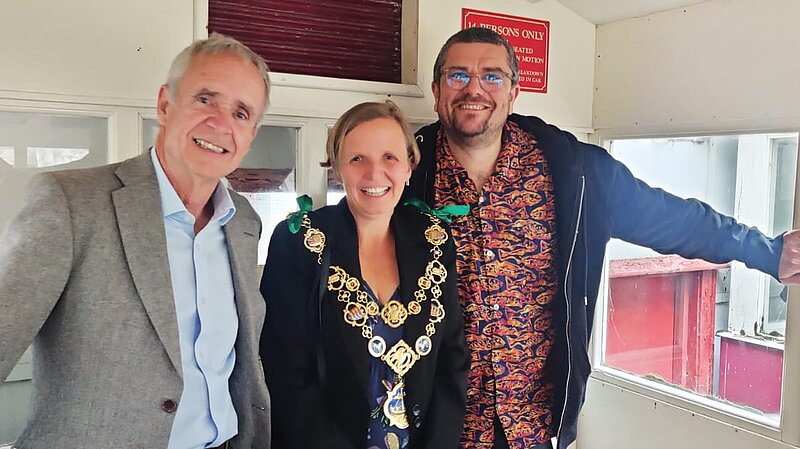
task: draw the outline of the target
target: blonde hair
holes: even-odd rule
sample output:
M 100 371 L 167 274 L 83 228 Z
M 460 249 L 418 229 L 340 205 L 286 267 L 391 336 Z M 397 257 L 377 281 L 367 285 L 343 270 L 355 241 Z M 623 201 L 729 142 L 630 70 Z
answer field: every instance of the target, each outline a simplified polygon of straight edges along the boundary
M 420 152 L 409 123 L 398 106 L 389 99 L 384 102 L 365 102 L 354 106 L 344 113 L 336 122 L 329 133 L 326 145 L 327 161 L 321 163 L 321 167 L 332 168 L 347 134 L 359 125 L 366 122 L 381 118 L 390 118 L 395 120 L 402 130 L 406 143 L 406 149 L 412 169 L 416 168 L 420 160 Z

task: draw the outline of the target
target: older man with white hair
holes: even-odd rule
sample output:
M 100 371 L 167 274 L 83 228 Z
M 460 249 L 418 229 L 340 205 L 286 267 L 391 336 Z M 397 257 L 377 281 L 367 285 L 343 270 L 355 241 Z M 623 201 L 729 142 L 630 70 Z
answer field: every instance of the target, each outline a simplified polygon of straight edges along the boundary
M 146 154 L 118 163 L 91 169 L 46 173 L 34 178 L 24 208 L 10 224 L 0 246 L 0 380 L 7 377 L 27 345 L 34 343 L 33 403 L 30 420 L 15 448 L 269 448 L 269 398 L 257 352 L 266 307 L 258 291 L 256 251 L 262 224 L 246 200 L 224 186 L 220 179 L 237 168 L 249 150 L 269 97 L 268 69 L 263 59 L 235 40 L 215 34 L 186 48 L 176 58 L 158 96 L 159 131 L 155 147 Z

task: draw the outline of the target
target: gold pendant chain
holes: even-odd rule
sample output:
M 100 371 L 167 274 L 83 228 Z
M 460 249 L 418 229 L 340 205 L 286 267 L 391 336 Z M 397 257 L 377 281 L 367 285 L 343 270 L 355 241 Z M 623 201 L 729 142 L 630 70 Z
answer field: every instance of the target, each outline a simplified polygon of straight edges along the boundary
M 427 214 L 432 224 L 424 231 L 425 238 L 434 247 L 430 250 L 432 258 L 428 263 L 424 272 L 417 280 L 418 289 L 414 293 L 414 298 L 406 306 L 399 301 L 392 299 L 380 308 L 376 301 L 370 301 L 358 278 L 351 276 L 340 266 L 330 265 L 327 287 L 330 292 L 337 292 L 337 300 L 344 303 L 343 316 L 346 323 L 353 327 L 360 328 L 362 336 L 368 341 L 368 351 L 372 356 L 385 362 L 399 378 L 402 383 L 402 376 L 409 371 L 418 360 L 430 353 L 432 346 L 431 338 L 436 332 L 436 325 L 445 318 L 445 310 L 440 301 L 442 293 L 441 284 L 446 280 L 447 270 L 440 260 L 443 253 L 440 246 L 448 240 L 448 235 L 441 225 L 441 219 Z M 374 335 L 369 319 L 378 316 L 391 328 L 398 328 L 404 324 L 409 315 L 418 315 L 422 309 L 422 303 L 428 299 L 428 290 L 431 295 L 431 306 L 429 320 L 425 328 L 425 333 L 417 339 L 413 348 L 401 339 L 389 350 L 383 337 Z M 325 233 L 311 226 L 311 222 L 307 215 L 302 219 L 302 226 L 307 229 L 304 236 L 304 246 L 310 251 L 317 254 L 319 263 L 326 241 Z

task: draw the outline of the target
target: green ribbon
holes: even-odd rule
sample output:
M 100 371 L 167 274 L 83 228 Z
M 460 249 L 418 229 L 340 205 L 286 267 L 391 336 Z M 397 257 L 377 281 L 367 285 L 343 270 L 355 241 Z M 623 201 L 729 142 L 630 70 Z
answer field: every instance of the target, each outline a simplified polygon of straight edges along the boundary
M 289 230 L 293 235 L 300 231 L 304 217 L 313 209 L 313 200 L 307 195 L 302 195 L 296 199 L 299 209 L 299 211 L 289 214 L 288 218 L 288 226 Z
M 439 208 L 432 208 L 426 203 L 416 198 L 412 198 L 403 204 L 418 208 L 422 212 L 432 215 L 448 223 L 450 223 L 455 216 L 464 216 L 468 214 L 470 208 L 469 205 L 446 205 Z

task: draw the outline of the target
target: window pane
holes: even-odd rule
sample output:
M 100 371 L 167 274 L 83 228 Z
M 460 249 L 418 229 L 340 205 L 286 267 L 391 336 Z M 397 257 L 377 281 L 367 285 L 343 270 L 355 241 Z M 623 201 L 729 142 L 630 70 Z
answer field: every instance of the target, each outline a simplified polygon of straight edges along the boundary
M 89 154 L 89 149 L 83 148 L 56 148 L 34 147 L 28 147 L 27 152 L 27 163 L 29 167 L 36 167 L 40 168 L 57 166 L 79 161 L 84 158 Z
M 0 112 L 0 188 L 4 193 L 0 198 L 0 230 L 4 229 L 6 224 L 17 212 L 22 205 L 23 193 L 27 183 L 34 174 L 45 171 L 90 167 L 104 164 L 108 162 L 107 118 L 52 115 L 34 113 Z
M 10 219 L 16 215 L 22 205 L 27 183 L 34 174 L 46 171 L 96 166 L 108 163 L 108 124 L 105 118 L 52 115 L 40 113 L 0 112 L 0 211 L 0 230 L 4 230 Z M 27 350 L 4 384 L 0 382 L 0 446 L 14 441 L 22 431 L 27 420 L 31 393 L 31 353 Z
M 13 147 L 5 146 L 0 146 L 0 157 L 5 163 L 11 167 L 6 167 L 8 169 L 14 166 L 15 164 L 15 152 Z M 0 162 L 0 166 L 6 166 L 1 164 Z
M 793 210 L 797 159 L 798 139 L 794 137 L 772 139 L 772 146 L 775 162 L 775 174 L 774 178 L 775 186 L 771 210 L 773 216 L 772 225 L 772 233 L 777 234 L 792 230 Z M 766 315 L 765 332 L 774 335 L 785 336 L 786 307 L 787 303 L 787 289 L 774 278 L 770 278 L 768 309 Z
M 159 125 L 157 120 L 153 119 L 142 119 L 142 147 L 141 149 L 143 153 L 148 150 L 155 145 L 155 141 L 157 134 L 159 130 Z
M 337 180 L 334 174 L 333 170 L 329 169 L 327 172 L 328 181 L 327 184 L 327 205 L 333 205 L 337 204 L 341 199 L 345 197 L 344 187 L 341 182 Z
M 241 167 L 228 176 L 231 187 L 249 200 L 261 218 L 263 229 L 258 252 L 259 264 L 264 264 L 271 235 L 276 225 L 290 213 L 297 210 L 295 176 L 297 153 L 298 129 L 289 127 L 262 126 L 248 153 L 242 163 Z
M 777 420 L 780 413 L 783 350 L 781 325 L 785 319 L 785 293 L 782 285 L 736 262 L 723 266 L 658 254 L 651 250 L 613 239 L 608 248 L 609 264 L 609 287 L 606 313 L 604 365 L 762 413 Z M 635 175 L 652 186 L 663 188 L 684 198 L 692 197 L 707 202 L 719 212 L 733 216 L 770 234 L 776 234 L 791 227 L 794 198 L 794 175 L 797 163 L 796 138 L 778 139 L 762 135 L 663 139 L 618 140 L 611 143 L 611 153 L 629 167 Z M 771 321 L 774 325 L 772 331 L 764 323 Z M 771 187 L 763 179 L 773 179 Z
M 228 176 L 228 181 L 231 187 L 250 201 L 262 220 L 263 229 L 258 251 L 259 264 L 264 264 L 271 234 L 277 224 L 284 219 L 288 214 L 297 210 L 295 176 L 298 128 L 273 126 L 261 126 L 248 154 L 244 158 L 240 167 Z M 143 119 L 142 124 L 142 150 L 145 151 L 153 145 L 159 129 L 157 121 L 152 119 Z

